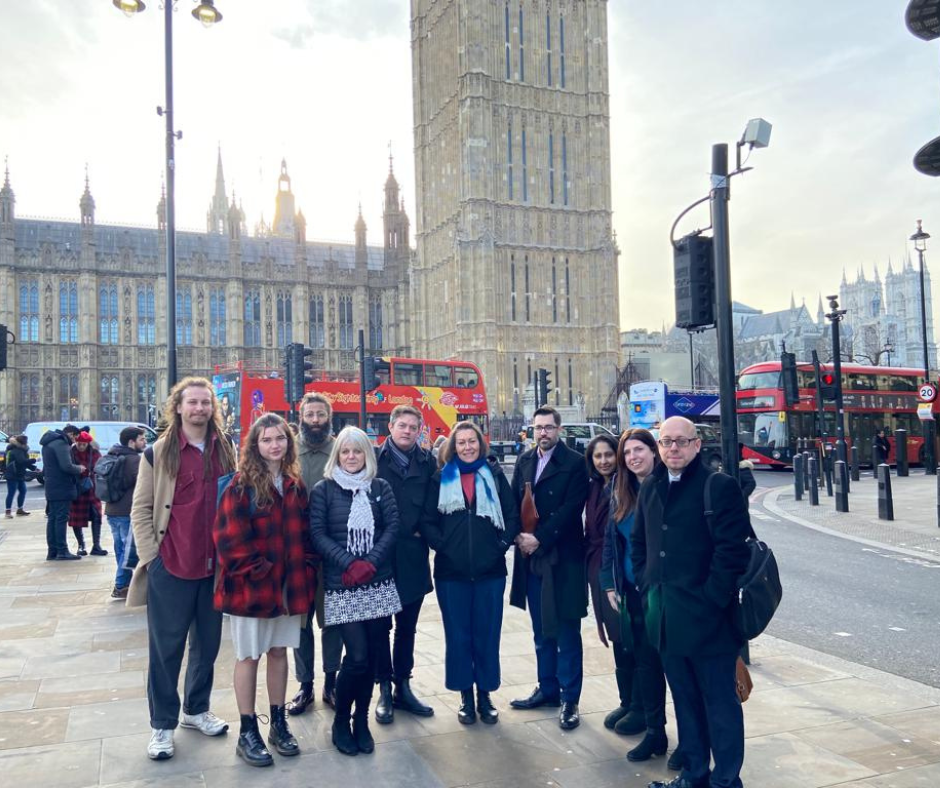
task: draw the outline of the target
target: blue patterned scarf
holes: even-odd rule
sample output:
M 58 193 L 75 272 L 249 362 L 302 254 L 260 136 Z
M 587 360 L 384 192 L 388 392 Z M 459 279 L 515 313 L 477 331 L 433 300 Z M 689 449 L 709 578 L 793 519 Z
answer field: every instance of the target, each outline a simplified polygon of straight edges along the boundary
M 476 514 L 492 521 L 495 527 L 501 531 L 505 530 L 505 526 L 494 475 L 482 457 L 483 461 L 479 468 L 474 468 L 475 478 L 475 492 Z M 447 514 L 466 509 L 466 501 L 464 496 L 460 477 L 461 473 L 460 461 L 456 459 L 447 463 L 441 471 L 441 483 L 437 510 L 443 514 Z

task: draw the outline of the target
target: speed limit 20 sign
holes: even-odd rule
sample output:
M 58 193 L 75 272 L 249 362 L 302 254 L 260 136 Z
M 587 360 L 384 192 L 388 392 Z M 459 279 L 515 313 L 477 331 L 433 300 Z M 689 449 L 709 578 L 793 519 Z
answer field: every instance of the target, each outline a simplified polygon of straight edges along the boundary
M 920 386 L 919 391 L 919 397 L 922 402 L 933 402 L 937 396 L 937 389 L 932 383 L 925 383 Z

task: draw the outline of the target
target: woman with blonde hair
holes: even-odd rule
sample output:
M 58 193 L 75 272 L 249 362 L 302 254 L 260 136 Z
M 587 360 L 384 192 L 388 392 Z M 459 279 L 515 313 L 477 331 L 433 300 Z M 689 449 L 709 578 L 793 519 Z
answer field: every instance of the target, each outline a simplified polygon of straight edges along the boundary
M 339 751 L 348 755 L 374 752 L 374 741 L 368 727 L 368 713 L 375 679 L 378 648 L 387 638 L 391 616 L 402 610 L 394 578 L 394 552 L 399 526 L 399 517 L 393 490 L 387 481 L 376 477 L 377 465 L 373 447 L 365 433 L 356 427 L 345 427 L 336 438 L 324 471 L 325 479 L 314 486 L 310 503 L 310 526 L 315 548 L 323 557 L 325 626 L 339 626 L 345 654 L 336 682 L 336 701 L 331 740 Z
M 260 735 L 255 710 L 258 666 L 263 653 L 267 659 L 267 687 L 271 717 L 268 741 L 281 756 L 299 755 L 299 747 L 287 724 L 285 705 L 288 671 L 287 648 L 298 648 L 303 616 L 310 610 L 316 585 L 315 556 L 308 526 L 308 494 L 302 483 L 293 432 L 278 414 L 265 414 L 252 425 L 243 444 L 237 473 L 220 478 L 221 495 L 213 534 L 218 554 L 219 574 L 214 597 L 215 608 L 229 614 L 235 653 L 234 687 L 242 726 L 235 752 L 251 766 L 269 766 L 274 762 Z

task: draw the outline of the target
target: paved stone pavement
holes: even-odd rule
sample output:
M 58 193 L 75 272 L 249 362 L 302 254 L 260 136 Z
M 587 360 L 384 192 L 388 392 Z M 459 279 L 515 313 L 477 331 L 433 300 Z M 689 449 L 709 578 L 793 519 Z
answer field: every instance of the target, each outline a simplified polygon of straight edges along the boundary
M 819 506 L 811 506 L 806 491 L 801 502 L 796 501 L 793 484 L 771 489 L 762 500 L 769 511 L 794 521 L 865 543 L 891 546 L 901 551 L 927 560 L 940 561 L 940 528 L 938 524 L 938 476 L 926 476 L 921 469 L 912 469 L 908 477 L 896 477 L 893 468 L 891 480 L 895 519 L 891 521 L 878 519 L 877 481 L 868 473 L 850 484 L 849 513 L 835 512 L 835 498 L 827 497 L 825 488 L 820 490 Z
M 502 717 L 498 726 L 460 726 L 456 719 L 457 696 L 443 689 L 444 646 L 439 611 L 431 594 L 421 618 L 414 686 L 436 709 L 436 716 L 425 721 L 399 714 L 393 726 L 372 725 L 378 744 L 375 755 L 350 758 L 338 754 L 329 743 L 330 710 L 320 707 L 291 722 L 304 751 L 298 759 L 277 758 L 274 768 L 253 770 L 236 759 L 234 733 L 212 740 L 192 731 L 177 730 L 177 756 L 168 762 L 152 763 L 144 754 L 149 734 L 145 682 L 147 657 L 145 615 L 108 598 L 113 575 L 113 556 L 56 564 L 44 562 L 44 521 L 41 514 L 0 522 L 0 769 L 3 785 L 66 788 L 101 786 L 181 788 L 293 785 L 431 788 L 468 785 L 490 788 L 645 786 L 650 779 L 669 778 L 662 758 L 636 767 L 622 757 L 636 739 L 619 737 L 603 728 L 602 719 L 615 703 L 612 656 L 597 640 L 592 620 L 584 622 L 585 680 L 580 729 L 560 732 L 551 711 L 516 712 L 509 709 L 509 699 L 530 692 L 536 673 L 527 615 L 507 606 L 502 641 L 503 688 L 494 695 Z M 815 788 L 823 786 L 894 788 L 940 785 L 940 691 L 772 638 L 763 636 L 752 644 L 754 693 L 746 705 L 747 753 L 743 778 L 747 788 Z M 232 651 L 226 628 L 213 697 L 213 711 L 232 722 L 238 719 L 231 684 Z M 669 736 L 674 741 L 676 728 L 670 713 Z M 259 708 L 267 705 L 261 689 Z

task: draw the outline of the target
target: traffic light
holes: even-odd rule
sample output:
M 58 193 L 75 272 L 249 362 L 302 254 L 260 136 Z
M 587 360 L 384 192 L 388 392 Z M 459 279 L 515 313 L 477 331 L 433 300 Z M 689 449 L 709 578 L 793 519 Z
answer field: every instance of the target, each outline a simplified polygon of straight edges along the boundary
M 8 330 L 5 324 L 0 324 L 0 371 L 6 370 L 7 364 Z
M 538 371 L 538 398 L 540 406 L 548 404 L 548 397 L 551 390 L 551 374 L 548 369 L 540 368 Z
M 676 324 L 678 328 L 692 330 L 715 325 L 715 293 L 713 247 L 713 241 L 711 237 L 700 235 L 689 235 L 679 240 L 674 246 L 674 261 Z
M 313 365 L 312 361 L 308 361 L 305 357 L 313 355 L 313 350 L 300 343 L 290 343 L 288 347 L 288 352 L 290 369 L 289 378 L 289 402 L 295 403 L 303 399 L 306 385 L 313 382 L 313 377 L 312 373 Z
M 381 383 L 377 373 L 380 367 L 381 359 L 373 356 L 365 356 L 363 360 L 363 379 L 364 387 L 366 392 L 371 392 L 380 387 Z
M 287 402 L 292 404 L 295 400 L 292 400 L 293 388 L 293 377 L 292 354 L 293 342 L 284 347 L 282 355 L 282 362 L 284 378 L 284 395 Z
M 821 390 L 822 400 L 830 402 L 836 400 L 836 378 L 833 372 L 823 372 L 821 376 Z
M 785 405 L 789 407 L 799 403 L 799 392 L 795 354 L 785 351 L 781 353 L 781 366 Z

